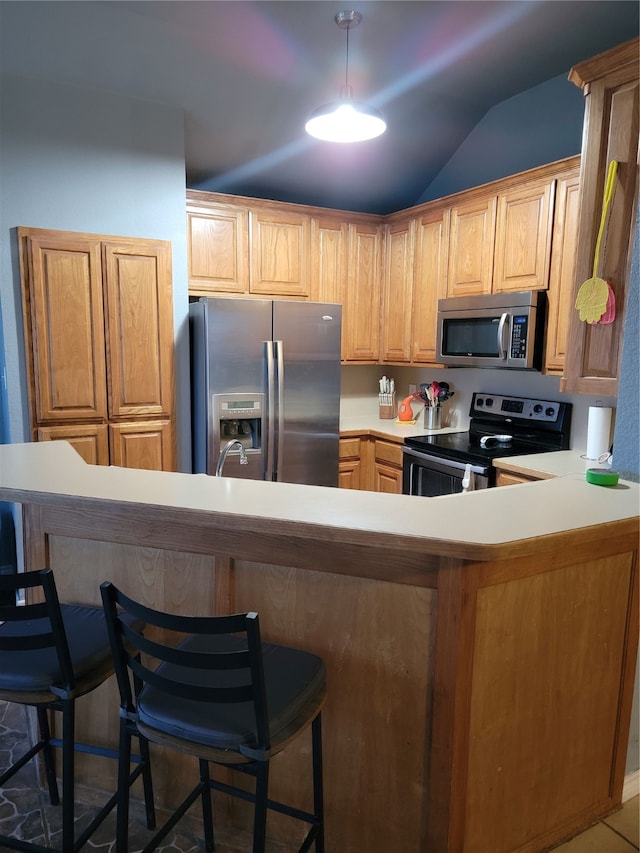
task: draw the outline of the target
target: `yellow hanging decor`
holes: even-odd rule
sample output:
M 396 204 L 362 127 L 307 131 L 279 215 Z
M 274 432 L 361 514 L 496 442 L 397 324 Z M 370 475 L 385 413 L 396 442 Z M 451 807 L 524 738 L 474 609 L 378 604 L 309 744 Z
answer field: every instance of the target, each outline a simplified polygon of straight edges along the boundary
M 612 160 L 609 164 L 607 179 L 603 201 L 603 206 L 600 225 L 594 255 L 593 276 L 582 284 L 577 293 L 575 307 L 579 312 L 580 319 L 592 324 L 598 322 L 606 312 L 610 298 L 610 287 L 605 280 L 598 276 L 602 238 L 605 230 L 614 189 L 618 166 L 618 161 Z

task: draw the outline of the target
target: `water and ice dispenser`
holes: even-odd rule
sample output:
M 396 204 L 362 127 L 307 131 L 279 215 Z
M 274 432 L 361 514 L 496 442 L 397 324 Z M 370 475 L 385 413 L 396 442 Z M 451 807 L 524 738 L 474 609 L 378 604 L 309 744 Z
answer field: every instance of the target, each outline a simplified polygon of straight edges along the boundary
M 213 404 L 212 409 L 214 425 L 213 433 L 217 436 L 219 446 L 217 452 L 229 441 L 233 439 L 240 441 L 248 455 L 261 455 L 263 435 L 265 435 L 265 406 L 264 393 L 230 393 L 213 395 Z

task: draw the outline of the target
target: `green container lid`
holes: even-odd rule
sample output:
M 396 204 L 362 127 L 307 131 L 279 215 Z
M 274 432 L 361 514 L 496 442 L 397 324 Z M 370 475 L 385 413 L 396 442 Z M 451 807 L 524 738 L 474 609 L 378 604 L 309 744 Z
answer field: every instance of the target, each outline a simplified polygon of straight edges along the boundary
M 618 484 L 619 477 L 619 473 L 610 469 L 604 468 L 591 468 L 586 470 L 586 479 L 588 483 L 601 486 L 614 486 Z

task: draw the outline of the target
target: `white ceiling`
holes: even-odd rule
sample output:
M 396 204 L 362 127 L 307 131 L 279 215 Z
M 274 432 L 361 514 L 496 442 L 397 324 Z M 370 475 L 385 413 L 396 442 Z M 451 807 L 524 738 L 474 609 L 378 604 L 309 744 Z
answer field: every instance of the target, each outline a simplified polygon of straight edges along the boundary
M 0 7 L 0 69 L 6 73 L 131 94 L 179 108 L 185 115 L 187 185 L 227 192 L 384 214 L 413 204 L 492 105 L 568 71 L 572 65 L 638 35 L 638 0 L 485 0 L 436 2 L 368 0 L 351 5 L 323 0 L 209 2 L 205 0 L 42 2 L 2 0 Z M 349 35 L 349 80 L 356 98 L 377 106 L 387 119 L 388 131 L 376 140 L 348 146 L 315 142 L 304 134 L 304 124 L 312 109 L 337 98 L 345 77 L 346 33 L 334 24 L 334 13 L 353 8 L 363 15 L 362 24 Z

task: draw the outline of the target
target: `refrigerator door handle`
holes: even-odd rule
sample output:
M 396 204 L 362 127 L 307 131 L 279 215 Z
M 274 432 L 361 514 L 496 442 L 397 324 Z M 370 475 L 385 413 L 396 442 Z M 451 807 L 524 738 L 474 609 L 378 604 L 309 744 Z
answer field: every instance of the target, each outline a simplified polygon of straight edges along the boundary
M 274 345 L 276 365 L 276 384 L 277 402 L 276 425 L 276 449 L 275 464 L 273 470 L 273 478 L 276 482 L 280 480 L 279 473 L 282 467 L 284 455 L 284 367 L 285 369 L 284 359 L 283 340 L 274 341 Z
M 277 382 L 276 369 L 276 364 L 274 358 L 274 341 L 265 341 L 265 356 L 267 372 L 267 424 L 265 478 L 268 481 L 275 480 L 275 443 L 276 435 L 275 424 L 276 412 L 275 408 L 276 398 L 276 386 Z

